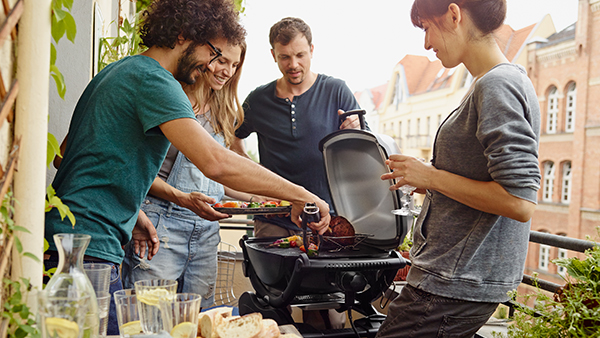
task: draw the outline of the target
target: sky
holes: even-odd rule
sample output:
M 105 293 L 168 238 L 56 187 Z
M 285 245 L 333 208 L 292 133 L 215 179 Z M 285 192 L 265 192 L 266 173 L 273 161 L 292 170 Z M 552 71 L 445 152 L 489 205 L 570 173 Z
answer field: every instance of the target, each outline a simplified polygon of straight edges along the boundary
M 410 10 L 413 0 L 245 0 L 245 10 L 242 17 L 242 22 L 246 29 L 248 49 L 238 92 L 241 101 L 256 87 L 279 78 L 281 74 L 270 53 L 268 38 L 269 29 L 276 22 L 285 17 L 291 16 L 303 19 L 312 29 L 314 50 L 311 68 L 314 72 L 330 75 L 344 80 L 353 92 L 376 87 L 389 81 L 393 68 L 406 54 L 423 55 L 434 58 L 434 54 L 423 49 L 424 33 L 410 23 Z M 546 14 L 550 14 L 558 32 L 577 21 L 578 0 L 507 0 L 508 11 L 505 23 L 517 30 L 541 21 Z

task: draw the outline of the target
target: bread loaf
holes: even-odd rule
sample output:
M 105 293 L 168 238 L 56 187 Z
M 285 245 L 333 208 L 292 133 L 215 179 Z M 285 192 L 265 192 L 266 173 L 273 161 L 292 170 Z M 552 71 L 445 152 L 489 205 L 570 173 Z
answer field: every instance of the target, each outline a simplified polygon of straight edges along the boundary
M 280 338 L 301 338 L 301 337 L 293 333 L 287 333 L 286 334 L 282 334 L 281 333 Z
M 198 322 L 198 336 L 204 338 L 217 338 L 215 323 L 215 316 L 223 318 L 231 316 L 233 308 L 229 307 L 218 307 L 213 309 L 202 312 L 200 314 Z
M 279 338 L 281 334 L 280 333 L 279 327 L 276 321 L 272 319 L 262 319 L 262 329 L 258 336 L 258 338 Z
M 217 336 L 221 338 L 258 338 L 263 328 L 263 321 L 262 314 L 255 312 L 239 317 L 232 317 L 226 318 L 222 316 L 215 316 L 214 324 L 216 328 Z

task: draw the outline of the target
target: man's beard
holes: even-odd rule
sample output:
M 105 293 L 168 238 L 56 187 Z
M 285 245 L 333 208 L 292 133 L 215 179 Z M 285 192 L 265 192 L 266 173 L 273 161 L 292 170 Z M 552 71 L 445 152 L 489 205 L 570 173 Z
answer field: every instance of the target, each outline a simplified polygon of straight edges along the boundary
M 181 56 L 178 61 L 177 66 L 177 70 L 175 78 L 179 81 L 191 85 L 196 82 L 196 78 L 191 75 L 199 68 L 204 73 L 207 69 L 206 64 L 198 64 L 197 60 L 193 57 L 197 43 L 191 43 Z
M 298 77 L 291 77 L 288 72 L 287 81 L 292 85 L 298 85 L 302 84 L 305 79 L 304 73 L 301 73 L 302 75 Z

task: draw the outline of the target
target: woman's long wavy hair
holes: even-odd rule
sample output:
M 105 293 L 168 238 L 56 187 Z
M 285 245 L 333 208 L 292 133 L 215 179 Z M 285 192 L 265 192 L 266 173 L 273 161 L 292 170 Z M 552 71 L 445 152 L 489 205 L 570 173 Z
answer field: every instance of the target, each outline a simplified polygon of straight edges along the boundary
M 222 133 L 224 137 L 226 147 L 229 148 L 235 137 L 235 132 L 241 125 L 244 119 L 244 112 L 238 97 L 238 87 L 243 65 L 245 58 L 247 45 L 243 40 L 240 44 L 233 44 L 241 47 L 240 61 L 233 76 L 228 80 L 221 90 L 217 91 L 213 90 L 208 84 L 207 78 L 211 75 L 208 71 L 199 78 L 194 86 L 190 87 L 196 101 L 195 111 L 201 110 L 206 102 L 210 107 L 210 123 L 216 134 Z

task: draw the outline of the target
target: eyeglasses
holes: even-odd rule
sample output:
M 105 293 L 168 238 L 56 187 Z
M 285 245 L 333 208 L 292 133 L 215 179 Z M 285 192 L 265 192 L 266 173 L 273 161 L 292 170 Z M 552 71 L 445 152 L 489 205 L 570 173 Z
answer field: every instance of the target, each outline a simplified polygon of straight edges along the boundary
M 222 56 L 222 52 L 213 45 L 212 44 L 210 41 L 207 41 L 207 43 L 211 48 L 216 55 L 213 59 L 212 58 L 208 64 L 209 64 L 213 63 L 215 60 Z

